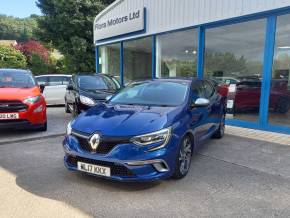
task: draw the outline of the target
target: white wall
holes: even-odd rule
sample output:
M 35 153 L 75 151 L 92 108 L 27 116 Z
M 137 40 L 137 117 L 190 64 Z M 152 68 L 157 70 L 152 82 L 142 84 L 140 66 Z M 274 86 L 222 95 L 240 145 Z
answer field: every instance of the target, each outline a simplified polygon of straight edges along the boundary
M 103 20 L 105 21 L 111 17 L 115 17 L 119 14 L 123 14 L 138 8 L 147 7 L 147 29 L 146 33 L 139 35 L 125 38 L 125 39 L 143 36 L 182 28 L 206 23 L 250 14 L 290 6 L 290 0 L 117 0 L 100 14 L 96 18 L 99 22 Z M 119 40 L 113 40 L 109 42 L 118 41 Z

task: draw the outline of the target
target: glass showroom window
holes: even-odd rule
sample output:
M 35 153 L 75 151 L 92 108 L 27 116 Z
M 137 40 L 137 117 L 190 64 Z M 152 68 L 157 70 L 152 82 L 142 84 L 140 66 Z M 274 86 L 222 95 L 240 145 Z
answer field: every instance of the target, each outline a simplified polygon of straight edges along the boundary
M 290 22 L 289 24 L 290 15 L 279 16 L 277 21 L 276 40 L 273 66 L 271 86 L 269 106 L 269 122 L 272 124 L 279 125 L 290 126 L 290 64 Z
M 197 55 L 198 35 L 197 30 L 192 29 L 192 30 L 183 31 L 161 35 L 157 37 L 157 43 L 156 47 L 157 51 L 157 60 L 156 67 L 157 77 L 174 77 L 178 76 L 183 77 L 191 76 L 196 77 L 197 73 L 196 71 L 197 67 Z
M 152 39 L 153 38 L 149 37 L 148 38 L 144 38 L 136 40 L 128 41 L 124 42 L 124 80 L 125 84 L 134 81 L 148 79 L 152 78 Z
M 215 28 L 206 30 L 206 34 L 204 64 L 204 76 L 212 79 L 220 86 L 227 86 L 231 85 L 228 102 L 229 119 L 233 116 L 237 119 L 257 122 L 259 116 L 261 89 L 261 82 L 263 67 L 264 48 L 266 24 L 266 20 L 264 19 L 225 26 Z
M 99 69 L 100 73 L 109 74 L 115 76 L 116 80 L 117 78 L 119 82 L 120 80 L 120 43 L 116 43 L 116 44 L 100 46 L 99 49 Z

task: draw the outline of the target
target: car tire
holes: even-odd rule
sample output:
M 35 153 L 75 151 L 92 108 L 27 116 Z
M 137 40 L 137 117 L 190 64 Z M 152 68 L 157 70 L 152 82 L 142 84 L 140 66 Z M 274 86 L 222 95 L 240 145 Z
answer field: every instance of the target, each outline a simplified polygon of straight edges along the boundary
M 66 99 L 65 101 L 65 113 L 71 113 L 71 112 L 68 105 Z
M 43 131 L 43 132 L 47 131 L 47 122 L 45 122 L 42 126 L 38 128 L 38 131 Z
M 225 116 L 224 114 L 219 125 L 219 127 L 213 135 L 212 138 L 219 139 L 223 138 L 223 137 L 225 133 Z
M 189 135 L 185 135 L 181 141 L 178 151 L 176 161 L 175 170 L 173 175 L 172 178 L 177 179 L 181 179 L 185 177 L 187 175 L 190 168 L 193 151 L 192 141 Z
M 275 111 L 279 113 L 284 114 L 288 112 L 290 108 L 290 99 L 286 98 L 280 98 L 278 101 L 277 105 L 275 109 Z

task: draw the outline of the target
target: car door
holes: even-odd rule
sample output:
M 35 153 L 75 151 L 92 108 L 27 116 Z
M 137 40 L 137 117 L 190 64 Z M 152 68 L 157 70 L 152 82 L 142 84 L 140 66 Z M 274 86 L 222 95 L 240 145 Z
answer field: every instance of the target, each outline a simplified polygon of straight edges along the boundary
M 209 114 L 208 109 L 207 107 L 193 107 L 191 110 L 191 122 L 190 127 L 191 129 L 194 133 L 197 144 L 205 139 L 205 136 L 207 132 L 208 126 L 208 118 Z M 202 81 L 197 81 L 195 82 L 194 82 L 191 89 L 192 95 L 192 103 L 194 104 L 195 101 L 199 98 L 206 98 L 204 89 Z
M 72 89 L 71 90 L 67 88 L 66 91 L 66 95 L 65 93 L 66 100 L 69 106 L 73 105 L 74 103 L 75 105 L 77 90 L 76 78 L 74 75 L 70 80 L 68 86 L 72 87 Z
M 219 116 L 217 113 L 219 112 L 217 103 L 218 101 L 217 97 L 218 98 L 219 97 L 216 92 L 215 88 L 213 86 L 209 81 L 205 80 L 203 82 L 204 98 L 208 99 L 210 103 L 209 104 L 206 108 L 208 114 L 207 121 L 207 126 L 206 130 L 205 135 L 211 134 L 214 130 L 215 131 L 217 123 L 217 120 Z
M 59 105 L 64 104 L 64 99 L 66 88 L 68 84 L 66 77 L 62 76 L 49 76 L 48 79 L 48 84 L 45 89 L 44 91 L 44 95 L 46 99 L 48 105 Z

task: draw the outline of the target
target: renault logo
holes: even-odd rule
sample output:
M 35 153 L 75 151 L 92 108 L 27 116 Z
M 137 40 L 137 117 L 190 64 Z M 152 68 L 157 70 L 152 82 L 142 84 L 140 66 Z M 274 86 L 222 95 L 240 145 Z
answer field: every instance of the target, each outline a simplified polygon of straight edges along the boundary
M 100 135 L 99 134 L 95 134 L 90 138 L 89 142 L 92 149 L 95 150 L 97 149 L 100 142 Z

